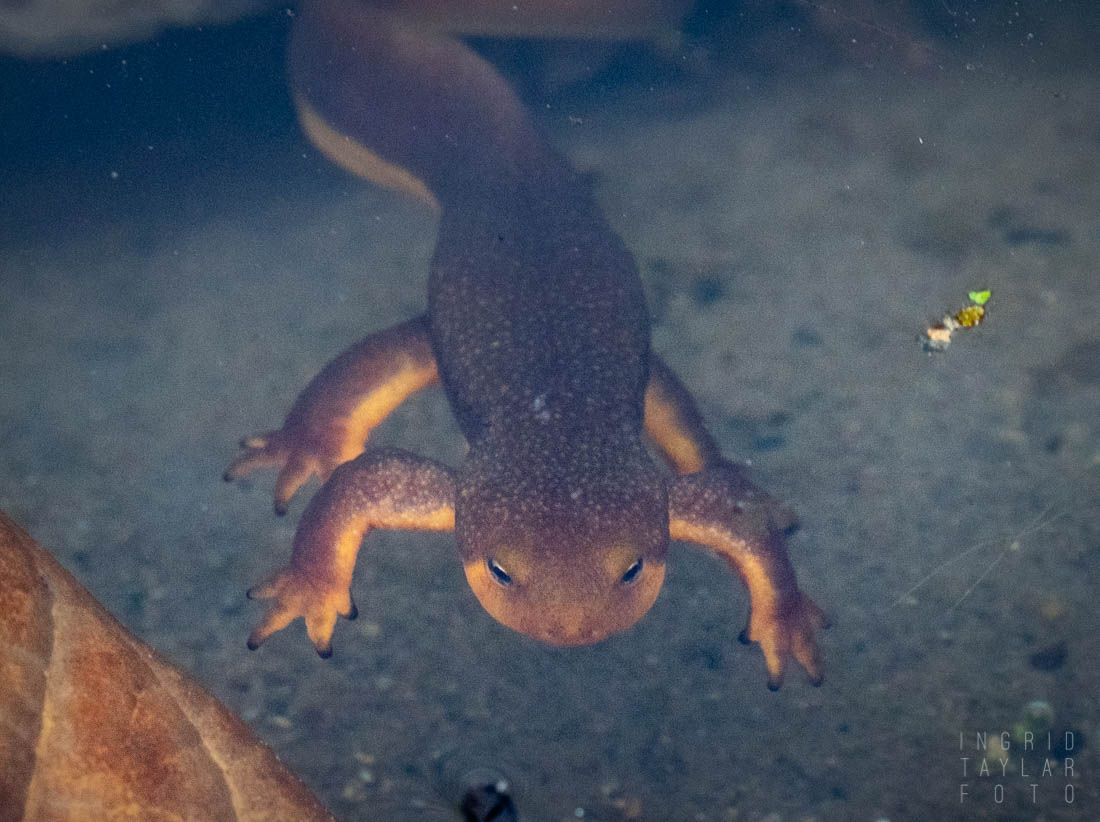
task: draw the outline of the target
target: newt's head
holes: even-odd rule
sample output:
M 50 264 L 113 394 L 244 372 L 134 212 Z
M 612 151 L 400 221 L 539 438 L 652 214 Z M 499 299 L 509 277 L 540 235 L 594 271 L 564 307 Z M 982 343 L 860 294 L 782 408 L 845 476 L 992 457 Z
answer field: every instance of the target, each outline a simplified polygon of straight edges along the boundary
M 556 646 L 594 643 L 635 624 L 653 605 L 663 582 L 668 544 L 667 494 L 664 483 L 647 457 L 643 463 L 597 474 L 557 470 L 531 472 L 529 464 L 499 466 L 490 474 L 484 471 L 463 472 L 457 493 L 455 531 L 468 583 L 485 609 L 502 624 Z

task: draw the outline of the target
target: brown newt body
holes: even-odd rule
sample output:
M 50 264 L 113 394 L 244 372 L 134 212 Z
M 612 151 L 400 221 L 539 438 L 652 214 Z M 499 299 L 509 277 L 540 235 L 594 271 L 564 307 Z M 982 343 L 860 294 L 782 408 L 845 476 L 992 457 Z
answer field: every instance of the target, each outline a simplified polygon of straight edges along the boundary
M 635 623 L 653 604 L 662 585 L 669 538 L 695 541 L 722 553 L 748 585 L 753 605 L 746 637 L 763 645 L 771 687 L 779 687 L 787 657 L 793 654 L 817 683 L 822 677 L 813 633 L 825 623 L 819 608 L 799 590 L 782 542 L 785 511 L 720 454 L 685 388 L 649 350 L 649 322 L 636 264 L 600 211 L 587 185 L 539 136 L 515 95 L 491 67 L 456 39 L 423 30 L 393 14 L 334 0 L 317 0 L 300 11 L 290 50 L 291 81 L 303 125 L 318 148 L 349 170 L 427 202 L 439 213 L 439 234 L 430 273 L 427 314 L 367 338 L 329 364 L 300 396 L 281 429 L 251 441 L 227 472 L 229 480 L 263 465 L 277 465 L 276 507 L 279 511 L 312 473 L 326 481 L 304 513 L 288 566 L 249 595 L 275 600 L 249 644 L 253 647 L 300 615 L 320 653 L 328 655 L 336 617 L 355 615 L 348 588 L 359 546 L 371 528 L 454 529 L 467 579 L 486 611 L 508 626 L 544 641 L 564 645 L 594 642 Z M 410 393 L 440 381 L 470 447 L 457 470 L 401 450 L 364 448 L 370 430 Z M 653 463 L 642 435 L 647 435 L 679 478 Z

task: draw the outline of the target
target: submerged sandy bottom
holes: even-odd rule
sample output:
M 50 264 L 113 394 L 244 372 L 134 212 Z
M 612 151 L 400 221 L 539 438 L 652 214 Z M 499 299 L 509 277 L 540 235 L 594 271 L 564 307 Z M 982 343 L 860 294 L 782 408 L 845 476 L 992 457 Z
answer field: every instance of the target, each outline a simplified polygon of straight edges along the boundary
M 639 260 L 655 317 L 654 344 L 693 389 L 727 452 L 754 461 L 760 481 L 799 511 L 804 526 L 789 546 L 804 588 L 831 613 L 825 686 L 815 690 L 794 670 L 779 693 L 767 692 L 761 654 L 737 643 L 748 600 L 735 577 L 707 553 L 674 545 L 666 586 L 652 612 L 633 630 L 594 647 L 556 651 L 512 633 L 484 615 L 466 586 L 449 536 L 376 534 L 356 569 L 357 622 L 338 625 L 334 658 L 320 661 L 297 624 L 251 654 L 243 643 L 260 610 L 242 592 L 285 560 L 303 499 L 281 520 L 270 512 L 271 476 L 232 488 L 218 479 L 241 436 L 276 426 L 299 390 L 326 361 L 356 339 L 421 311 L 433 226 L 427 215 L 328 169 L 289 126 L 224 157 L 180 143 L 171 148 L 171 175 L 146 156 L 117 173 L 111 157 L 50 158 L 16 175 L 17 208 L 0 234 L 0 503 L 128 625 L 242 714 L 343 820 L 448 818 L 454 787 L 472 767 L 494 767 L 511 778 L 522 819 L 672 820 L 811 819 L 1087 819 L 1100 809 L 1100 645 L 1094 583 L 1100 566 L 1100 284 L 1099 87 L 1094 77 L 1044 74 L 1020 83 L 995 73 L 843 65 L 762 80 L 751 72 L 715 71 L 693 89 L 632 87 L 545 113 L 546 124 L 579 165 L 594 172 L 603 203 Z M 1051 703 L 1055 732 L 1075 732 L 1074 774 L 1041 775 L 1044 750 L 1015 750 L 1003 777 L 975 775 L 974 734 L 1010 730 L 1034 699 Z M 373 437 L 455 463 L 463 448 L 441 394 L 413 399 Z M 934 357 L 922 351 L 917 334 L 979 286 L 993 289 L 988 321 Z

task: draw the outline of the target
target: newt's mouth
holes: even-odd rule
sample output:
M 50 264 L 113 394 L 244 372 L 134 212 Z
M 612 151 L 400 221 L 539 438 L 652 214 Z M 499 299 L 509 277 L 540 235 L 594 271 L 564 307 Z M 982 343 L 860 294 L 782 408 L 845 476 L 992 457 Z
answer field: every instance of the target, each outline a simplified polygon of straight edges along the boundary
M 567 647 L 587 645 L 599 642 L 607 638 L 610 633 L 591 629 L 570 629 L 552 626 L 548 627 L 530 635 L 539 640 L 555 646 Z

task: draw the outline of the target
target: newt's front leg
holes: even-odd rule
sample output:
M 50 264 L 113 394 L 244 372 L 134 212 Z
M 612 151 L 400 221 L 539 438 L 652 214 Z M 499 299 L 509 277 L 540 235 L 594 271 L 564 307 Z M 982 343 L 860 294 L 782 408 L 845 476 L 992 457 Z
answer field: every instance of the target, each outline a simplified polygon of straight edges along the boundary
M 244 450 L 231 464 L 223 477 L 230 482 L 262 467 L 278 467 L 274 504 L 277 513 L 284 514 L 293 495 L 314 473 L 324 482 L 336 467 L 361 455 L 370 432 L 409 395 L 438 381 L 438 372 L 429 337 L 426 317 L 422 316 L 368 336 L 331 361 L 300 394 L 280 429 L 243 441 Z
M 720 467 L 733 491 L 741 498 L 752 496 L 770 504 L 773 519 L 786 535 L 798 528 L 798 521 L 795 513 L 761 490 L 751 481 L 744 466 L 726 459 L 708 430 L 692 395 L 672 370 L 657 355 L 651 354 L 649 379 L 645 393 L 644 420 L 645 431 L 670 468 L 678 474 L 690 474 Z
M 768 687 L 774 691 L 781 685 L 788 657 L 792 655 L 806 669 L 813 685 L 821 685 L 822 679 L 820 653 L 815 640 L 815 632 L 828 626 L 824 613 L 797 585 L 796 576 L 783 544 L 781 513 L 777 515 L 775 502 L 746 483 L 735 466 L 718 464 L 698 473 L 679 477 L 672 482 L 669 491 L 670 537 L 701 544 L 721 554 L 738 573 L 748 588 L 751 602 L 748 626 L 741 636 L 742 641 L 760 643 L 769 673 Z
M 250 599 L 274 599 L 263 619 L 249 637 L 248 646 L 253 649 L 299 616 L 304 617 L 308 634 L 322 658 L 332 655 L 331 639 L 337 616 L 354 618 L 357 612 L 349 592 L 356 558 L 363 541 L 372 528 L 393 528 L 415 530 L 454 530 L 454 479 L 448 467 L 398 449 L 382 448 L 365 452 L 356 459 L 337 468 L 308 505 L 297 531 L 289 564 L 271 578 L 247 592 Z

